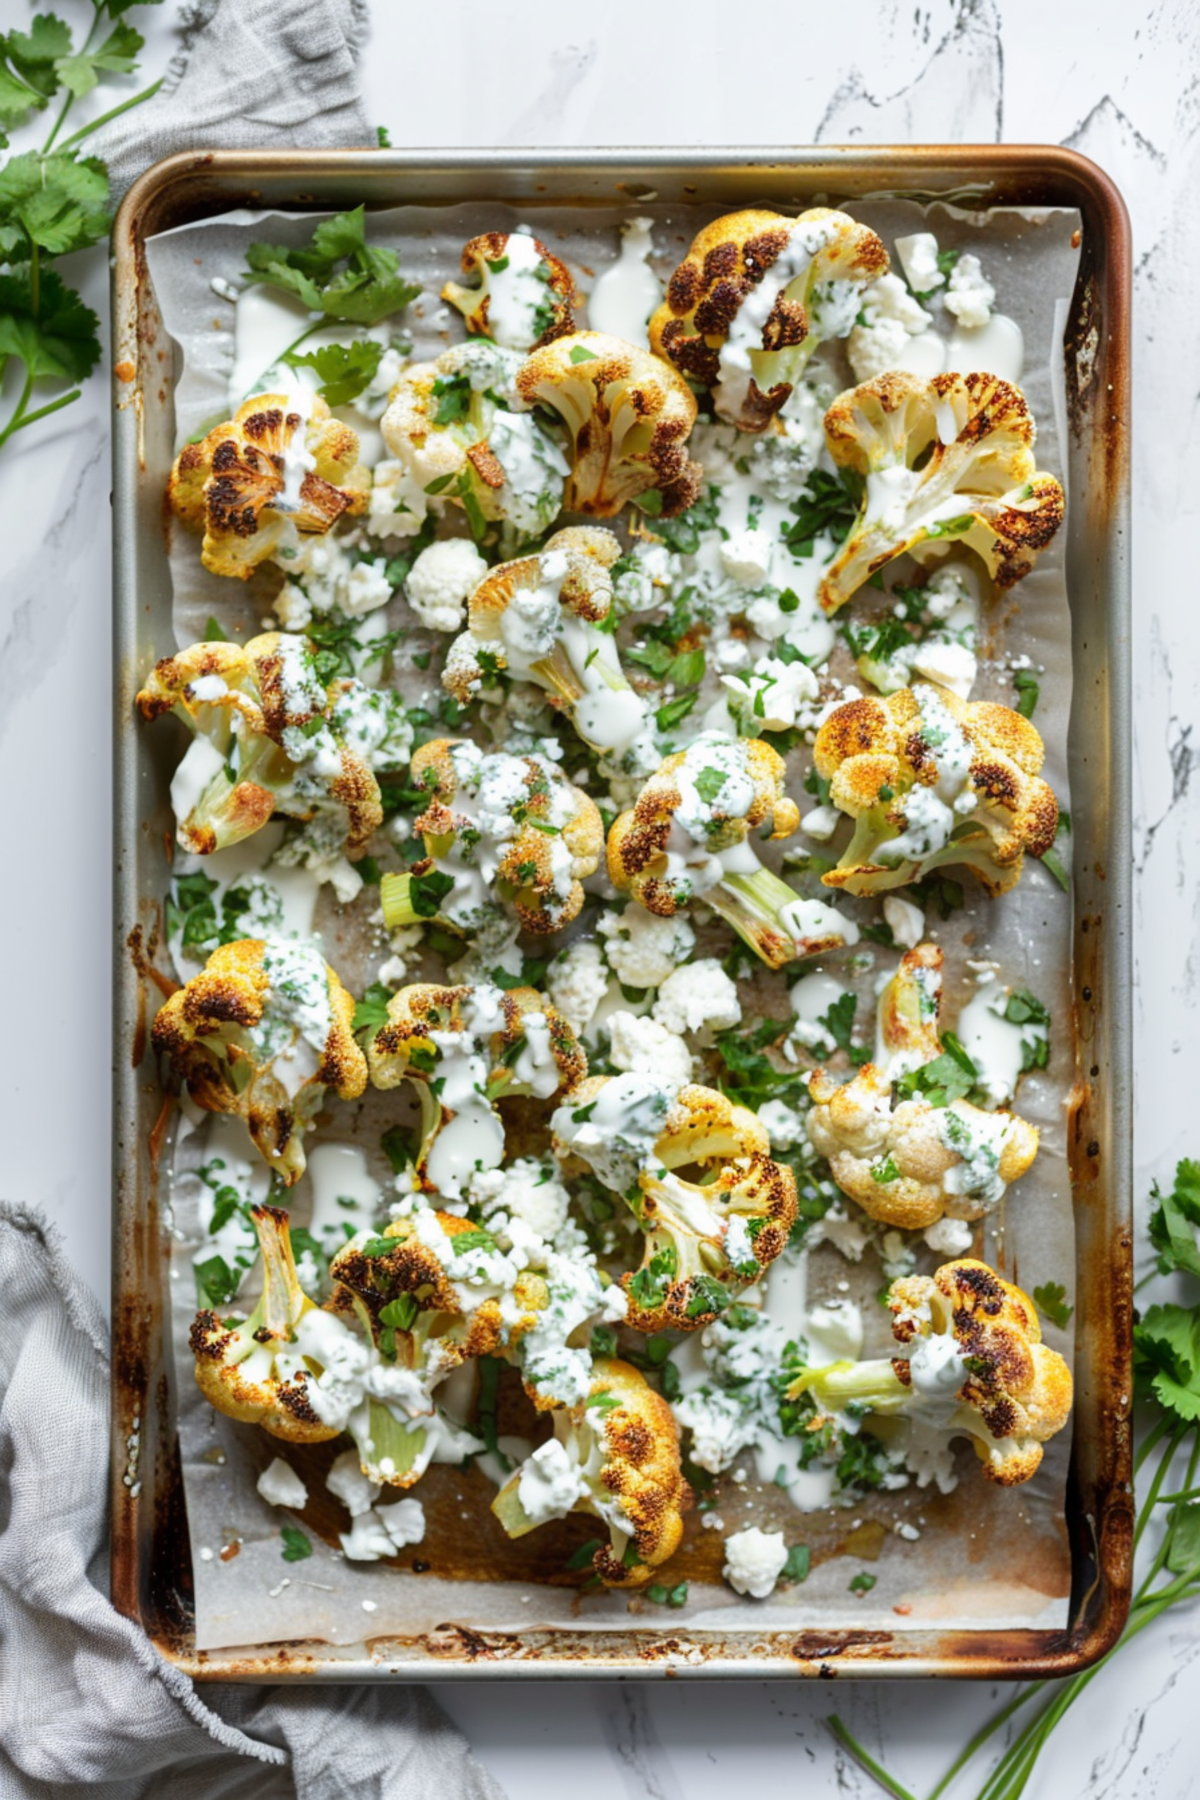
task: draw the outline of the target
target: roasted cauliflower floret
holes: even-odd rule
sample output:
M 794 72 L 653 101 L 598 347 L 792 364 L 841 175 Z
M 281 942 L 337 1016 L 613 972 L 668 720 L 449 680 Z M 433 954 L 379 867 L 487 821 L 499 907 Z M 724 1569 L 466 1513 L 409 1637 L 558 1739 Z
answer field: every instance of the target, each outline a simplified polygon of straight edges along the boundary
M 557 1153 L 580 1158 L 613 1191 L 621 1194 L 646 1235 L 640 1269 L 620 1278 L 628 1298 L 627 1324 L 648 1333 L 670 1328 L 693 1330 L 710 1323 L 740 1291 L 754 1282 L 783 1249 L 796 1216 L 797 1198 L 793 1173 L 770 1160 L 768 1134 L 754 1114 L 711 1089 L 688 1083 L 675 1093 L 649 1076 L 635 1072 L 615 1077 L 592 1076 L 570 1092 L 551 1119 Z M 674 1171 L 695 1164 L 704 1180 L 685 1179 Z
M 825 884 L 858 895 L 878 894 L 922 878 L 936 868 L 955 866 L 971 869 L 989 895 L 999 895 L 1018 884 L 1026 853 L 1040 857 L 1054 844 L 1059 812 L 1054 793 L 1040 775 L 1045 745 L 1032 723 L 1007 707 L 989 702 L 964 702 L 947 690 L 923 682 L 885 697 L 862 697 L 835 708 L 817 733 L 813 759 L 819 775 L 831 782 L 831 802 L 854 819 L 857 827 L 837 866 L 822 877 Z
M 367 1085 L 367 1064 L 353 1037 L 354 1000 L 314 946 L 297 941 L 244 939 L 214 950 L 202 972 L 171 996 L 157 1014 L 151 1031 L 154 1048 L 168 1059 L 195 1103 L 207 1110 L 242 1116 L 262 1157 L 288 1187 L 298 1181 L 305 1168 L 303 1137 L 331 1090 L 343 1099 L 358 1099 Z
M 416 1160 L 416 1179 L 424 1190 L 458 1201 L 476 1171 L 501 1167 L 505 1145 L 504 1125 L 494 1103 L 503 1097 L 530 1096 L 547 1101 L 574 1086 L 586 1073 L 586 1059 L 572 1031 L 549 1002 L 529 987 L 503 991 L 488 984 L 450 987 L 420 983 L 400 990 L 389 1003 L 388 1017 L 367 1048 L 371 1079 L 376 1088 L 391 1089 L 407 1079 L 416 1085 L 421 1107 L 421 1144 Z
M 877 1001 L 876 1067 L 892 1081 L 933 1061 L 943 1053 L 939 1033 L 944 961 L 942 950 L 931 943 L 921 943 L 904 953 L 894 973 L 881 990 Z
M 773 841 L 791 836 L 799 821 L 799 810 L 784 788 L 785 762 L 771 746 L 756 740 L 733 739 L 712 731 L 696 738 L 687 748 L 668 757 L 643 788 L 633 808 L 619 815 L 608 834 L 607 859 L 610 878 L 619 891 L 630 893 L 646 910 L 666 918 L 701 898 L 726 920 L 771 968 L 857 940 L 858 929 L 823 903 L 804 899 L 759 861 L 751 839 L 768 834 Z
M 863 500 L 857 520 L 821 582 L 817 595 L 825 612 L 834 613 L 877 571 L 906 550 L 922 556 L 922 546 L 962 543 L 979 555 L 999 589 L 1008 588 L 1028 573 L 1063 521 L 1065 497 L 1056 478 L 1037 470 L 1032 450 L 1036 428 L 1021 390 L 991 374 L 945 374 L 926 379 L 894 371 L 840 395 L 825 415 L 825 438 L 834 461 L 864 477 Z
M 631 1365 L 616 1359 L 596 1360 L 590 1392 L 583 1404 L 553 1413 L 554 1434 L 515 1472 L 497 1494 L 491 1508 L 510 1537 L 520 1537 L 544 1523 L 576 1511 L 589 1513 L 608 1526 L 609 1543 L 594 1554 L 592 1568 L 606 1587 L 641 1588 L 678 1547 L 683 1534 L 683 1516 L 693 1498 L 681 1470 L 678 1427 L 670 1407 Z
M 543 755 L 518 756 L 484 752 L 471 742 L 442 738 L 422 745 L 411 762 L 411 786 L 427 794 L 427 806 L 413 824 L 423 838 L 426 855 L 403 874 L 384 876 L 380 893 L 385 924 L 392 930 L 432 915 L 462 932 L 476 930 L 489 919 L 507 914 L 526 930 L 541 935 L 559 931 L 578 916 L 584 901 L 583 880 L 595 872 L 604 846 L 603 824 L 595 802 L 569 781 L 558 764 Z M 438 896 L 430 893 L 430 875 L 438 876 L 437 887 L 452 884 Z
M 1010 1185 L 1026 1173 L 1038 1152 L 1038 1131 L 1014 1113 L 984 1111 L 961 1097 L 939 1106 L 920 1093 L 893 1105 L 891 1079 L 868 1062 L 844 1085 L 822 1068 L 811 1073 L 808 1083 L 813 1105 L 805 1120 L 809 1142 L 828 1160 L 835 1183 L 873 1218 L 902 1229 L 922 1230 L 944 1217 L 973 1220 L 993 1211 Z
M 568 527 L 548 538 L 540 553 L 496 565 L 476 588 L 468 604 L 468 629 L 453 642 L 442 675 L 443 685 L 464 706 L 496 672 L 505 672 L 536 684 L 551 695 L 553 704 L 569 717 L 580 737 L 598 751 L 619 753 L 628 748 L 645 724 L 644 704 L 632 690 L 621 667 L 614 638 L 606 624 L 612 607 L 612 579 L 609 571 L 620 555 L 620 544 L 612 533 L 602 528 Z
M 529 355 L 517 376 L 517 390 L 527 406 L 548 408 L 564 420 L 572 443 L 571 470 L 563 502 L 568 511 L 603 518 L 615 517 L 628 502 L 653 493 L 653 513 L 670 517 L 689 508 L 699 495 L 702 470 L 687 457 L 687 439 L 697 416 L 697 403 L 685 379 L 667 362 L 616 337 L 584 330 L 558 339 Z
M 788 1389 L 789 1399 L 810 1398 L 814 1409 L 812 1429 L 818 1429 L 826 1417 L 846 1412 L 905 1417 L 971 1440 L 986 1479 L 1006 1487 L 1028 1481 L 1042 1461 L 1043 1445 L 1067 1423 L 1072 1402 L 1072 1378 L 1064 1358 L 1043 1345 L 1037 1310 L 1027 1296 L 978 1260 L 960 1259 L 941 1266 L 933 1277 L 909 1276 L 892 1283 L 889 1300 L 895 1336 L 908 1353 L 892 1358 L 805 1368 Z
M 444 351 L 434 362 L 408 365 L 393 391 L 380 425 L 386 443 L 419 494 L 436 510 L 452 505 L 465 510 L 474 536 L 481 537 L 489 521 L 509 521 L 519 532 L 538 535 L 547 529 L 563 504 L 563 483 L 569 467 L 561 446 L 535 415 L 518 407 L 514 380 L 522 365 L 520 354 L 479 338 Z
M 492 232 L 468 240 L 460 258 L 464 275 L 476 278 L 469 287 L 449 280 L 440 295 L 462 313 L 469 332 L 488 337 L 507 349 L 527 351 L 574 330 L 572 307 L 577 298 L 570 273 L 564 263 L 528 232 Z
M 787 400 L 814 350 L 826 339 L 846 337 L 855 325 L 865 285 L 888 270 L 888 257 L 877 235 L 842 212 L 816 207 L 793 219 L 768 211 L 751 210 L 724 216 L 704 227 L 669 282 L 665 301 L 650 320 L 650 345 L 684 375 L 712 389 L 717 414 L 746 431 L 761 432 Z
M 244 647 L 225 642 L 200 642 L 158 663 L 137 698 L 138 709 L 149 722 L 171 711 L 195 733 L 194 741 L 176 772 L 171 791 L 181 846 L 202 856 L 243 840 L 265 825 L 276 811 L 304 821 L 329 812 L 344 822 L 344 853 L 359 857 L 384 816 L 376 772 L 403 769 L 412 745 L 412 729 L 399 695 L 343 678 L 327 684 L 318 673 L 313 646 L 302 636 L 272 632 L 253 638 Z
M 253 1311 L 243 1321 L 221 1320 L 212 1310 L 201 1310 L 194 1320 L 189 1336 L 198 1387 L 212 1406 L 233 1419 L 259 1425 L 274 1436 L 297 1442 L 317 1442 L 339 1435 L 337 1427 L 329 1427 L 312 1407 L 310 1389 L 318 1369 L 305 1361 L 297 1347 L 296 1325 L 313 1306 L 301 1288 L 291 1251 L 287 1211 L 262 1205 L 250 1210 L 262 1260 L 263 1291 Z
M 203 532 L 202 562 L 213 574 L 245 578 L 282 549 L 298 547 L 297 533 L 325 533 L 344 514 L 365 511 L 371 487 L 370 473 L 360 462 L 356 432 L 333 417 L 324 399 L 305 393 L 256 395 L 242 403 L 232 420 L 215 427 L 198 443 L 186 445 L 177 458 L 168 481 L 168 500 L 173 512 L 191 529 Z

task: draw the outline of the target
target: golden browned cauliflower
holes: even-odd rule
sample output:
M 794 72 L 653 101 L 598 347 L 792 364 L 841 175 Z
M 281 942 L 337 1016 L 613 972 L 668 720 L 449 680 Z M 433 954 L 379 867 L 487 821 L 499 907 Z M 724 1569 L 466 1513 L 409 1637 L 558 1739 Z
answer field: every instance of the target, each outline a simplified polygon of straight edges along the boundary
M 576 1511 L 591 1514 L 608 1527 L 609 1543 L 595 1552 L 592 1568 L 606 1587 L 640 1589 L 679 1546 L 683 1531 L 683 1515 L 693 1500 L 681 1468 L 678 1426 L 669 1405 L 629 1363 L 615 1359 L 596 1360 L 590 1392 L 580 1405 L 553 1413 L 554 1436 L 537 1449 L 500 1489 L 491 1508 L 510 1537 L 521 1537 L 544 1523 Z
M 628 748 L 645 724 L 645 708 L 622 671 L 613 634 L 607 625 L 613 602 L 611 568 L 621 554 L 619 540 L 605 528 L 570 526 L 550 536 L 539 553 L 496 565 L 474 590 L 468 605 L 468 629 L 452 643 L 442 674 L 443 686 L 465 706 L 496 673 L 504 672 L 542 687 L 588 745 L 602 752 L 618 754 Z
M 524 536 L 542 535 L 563 506 L 563 485 L 569 466 L 559 438 L 533 413 L 520 407 L 515 386 L 522 355 L 479 337 L 445 350 L 434 362 L 407 365 L 393 390 L 380 425 L 386 444 L 406 475 L 415 519 L 451 506 L 464 510 L 473 536 L 482 537 L 490 521 L 505 521 Z
M 1026 853 L 1040 857 L 1054 844 L 1059 812 L 1054 793 L 1039 774 L 1044 757 L 1043 741 L 1032 723 L 1008 707 L 988 702 L 967 702 L 929 682 L 882 697 L 861 697 L 835 708 L 817 733 L 813 759 L 819 775 L 829 781 L 831 802 L 855 820 L 856 828 L 836 867 L 822 877 L 825 884 L 858 895 L 875 895 L 917 880 L 940 867 L 970 868 L 990 896 L 1006 892 L 1019 882 Z
M 541 935 L 559 931 L 577 917 L 585 900 L 582 881 L 596 871 L 604 845 L 603 825 L 596 804 L 546 756 L 487 753 L 466 740 L 438 739 L 423 744 L 411 761 L 411 787 L 427 795 L 426 809 L 414 820 L 414 830 L 422 835 L 426 854 L 405 873 L 384 876 L 380 891 L 385 924 L 392 930 L 431 916 L 463 932 L 477 931 L 490 920 L 507 914 L 526 930 Z
M 574 330 L 573 306 L 577 299 L 572 278 L 565 264 L 529 233 L 493 231 L 470 239 L 462 250 L 461 265 L 464 275 L 475 278 L 468 287 L 449 280 L 440 295 L 462 313 L 469 333 L 486 336 L 507 349 L 527 351 Z
M 961 543 L 979 555 L 999 589 L 1010 587 L 1030 571 L 1036 558 L 1057 532 L 1064 516 L 1064 495 L 1056 478 L 1037 470 L 1032 450 L 1036 429 L 1023 394 L 1014 386 L 990 374 L 946 374 L 924 379 L 900 371 L 879 376 L 839 396 L 825 415 L 825 436 L 833 460 L 863 477 L 863 496 L 858 518 L 822 580 L 817 596 L 826 613 L 834 613 L 877 571 L 906 550 L 922 558 L 950 543 Z
M 407 1080 L 416 1085 L 421 1107 L 421 1144 L 416 1159 L 416 1180 L 424 1190 L 458 1201 L 476 1172 L 502 1166 L 506 1133 L 494 1102 L 507 1096 L 530 1096 L 547 1101 L 572 1088 L 586 1073 L 586 1058 L 569 1025 L 544 998 L 529 987 L 505 991 L 483 982 L 472 987 L 417 984 L 402 989 L 390 1000 L 387 1020 L 367 1047 L 371 1078 L 376 1087 L 388 1090 Z
M 169 1060 L 194 1102 L 206 1110 L 242 1116 L 261 1155 L 288 1187 L 298 1181 L 306 1166 L 303 1137 L 331 1090 L 343 1099 L 358 1099 L 367 1085 L 367 1063 L 353 1036 L 355 1001 L 315 947 L 299 941 L 243 939 L 215 950 L 202 972 L 171 996 L 157 1014 L 151 1031 L 154 1048 Z
M 616 516 L 627 503 L 644 497 L 644 508 L 658 516 L 672 516 L 690 507 L 699 495 L 702 471 L 687 455 L 687 441 L 697 415 L 697 402 L 685 379 L 668 362 L 608 334 L 582 331 L 560 338 L 529 355 L 517 377 L 517 390 L 527 405 L 548 408 L 564 420 L 572 443 L 571 471 L 564 498 L 566 510 L 605 519 Z
M 842 212 L 816 207 L 793 219 L 768 211 L 750 210 L 724 216 L 704 227 L 669 282 L 666 298 L 650 321 L 650 345 L 686 376 L 712 389 L 717 414 L 746 431 L 761 432 L 784 404 L 816 347 L 826 339 L 846 337 L 856 324 L 865 285 L 887 271 L 890 261 L 877 235 Z
M 796 1215 L 797 1195 L 792 1171 L 771 1161 L 769 1136 L 755 1114 L 714 1090 L 688 1083 L 675 1093 L 649 1076 L 635 1073 L 590 1077 L 567 1095 L 552 1118 L 556 1152 L 564 1158 L 577 1157 L 627 1203 L 645 1234 L 641 1267 L 620 1279 L 628 1297 L 627 1324 L 647 1334 L 670 1328 L 693 1330 L 711 1323 L 739 1292 L 755 1282 L 785 1246 Z M 695 1165 L 704 1179 L 685 1178 L 674 1171 Z
M 326 402 L 315 394 L 259 394 L 243 402 L 232 420 L 215 427 L 198 443 L 183 446 L 167 481 L 170 508 L 189 528 L 203 532 L 202 563 L 215 574 L 247 579 L 261 563 L 298 544 L 297 533 L 325 533 L 344 513 L 357 514 L 366 509 L 371 485 L 370 472 L 360 463 L 357 433 L 332 416 Z
M 195 1377 L 203 1395 L 215 1409 L 237 1420 L 258 1425 L 275 1436 L 294 1442 L 318 1442 L 338 1435 L 338 1427 L 326 1424 L 312 1407 L 311 1388 L 318 1370 L 304 1360 L 297 1345 L 296 1326 L 313 1305 L 300 1287 L 290 1243 L 288 1213 L 284 1210 L 262 1205 L 250 1210 L 262 1259 L 262 1294 L 252 1312 L 240 1321 L 219 1319 L 211 1309 L 198 1312 L 188 1337 L 195 1362 Z
M 412 743 L 412 728 L 399 695 L 346 678 L 327 683 L 318 672 L 314 645 L 299 635 L 271 632 L 251 639 L 245 646 L 224 642 L 201 642 L 157 663 L 135 702 L 148 722 L 171 711 L 192 730 L 195 739 L 176 772 L 171 791 L 181 845 L 194 854 L 206 855 L 253 835 L 277 812 L 306 821 L 327 814 L 331 847 L 359 858 L 384 815 L 376 771 L 393 772 L 405 766 Z
M 696 736 L 687 749 L 670 755 L 641 790 L 634 807 L 620 814 L 607 835 L 607 863 L 611 882 L 653 914 L 671 916 L 698 898 L 717 911 L 770 967 L 780 967 L 793 960 L 857 941 L 858 929 L 828 905 L 801 897 L 758 859 L 752 839 L 768 834 L 773 841 L 790 836 L 799 823 L 799 809 L 784 789 L 784 758 L 761 740 L 731 739 L 716 731 Z
M 908 1276 L 893 1283 L 889 1292 L 894 1334 L 908 1354 L 894 1358 L 804 1368 L 788 1390 L 789 1399 L 809 1398 L 814 1408 L 810 1430 L 851 1411 L 920 1422 L 949 1437 L 966 1435 L 981 1462 L 984 1478 L 1006 1487 L 1028 1481 L 1041 1463 L 1044 1443 L 1066 1425 L 1073 1397 L 1071 1372 L 1062 1357 L 1042 1344 L 1040 1322 L 1032 1300 L 981 1262 L 964 1258 L 942 1265 L 933 1277 Z

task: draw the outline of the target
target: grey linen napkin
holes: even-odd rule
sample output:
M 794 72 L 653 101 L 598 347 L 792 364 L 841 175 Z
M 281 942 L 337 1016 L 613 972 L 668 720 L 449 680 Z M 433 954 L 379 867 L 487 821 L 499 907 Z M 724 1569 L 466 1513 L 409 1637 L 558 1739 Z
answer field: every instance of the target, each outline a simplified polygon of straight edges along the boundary
M 98 1303 L 63 1255 L 57 1235 L 38 1213 L 0 1202 L 0 1595 L 0 1797 L 39 1800 L 86 1791 L 100 1800 L 134 1800 L 169 1792 L 173 1800 L 314 1800 L 353 1795 L 360 1800 L 501 1800 L 503 1792 L 475 1760 L 464 1740 L 424 1690 L 408 1685 L 196 1689 L 189 1678 L 161 1659 L 137 1626 L 112 1609 L 108 1591 L 108 1409 L 110 1370 L 107 1335 Z
M 200 0 L 182 9 L 183 43 L 155 97 L 114 120 L 88 140 L 88 151 L 105 159 L 115 195 L 122 193 L 141 172 L 169 154 L 207 148 L 375 146 L 376 133 L 368 124 L 357 77 L 356 60 L 368 20 L 366 0 Z

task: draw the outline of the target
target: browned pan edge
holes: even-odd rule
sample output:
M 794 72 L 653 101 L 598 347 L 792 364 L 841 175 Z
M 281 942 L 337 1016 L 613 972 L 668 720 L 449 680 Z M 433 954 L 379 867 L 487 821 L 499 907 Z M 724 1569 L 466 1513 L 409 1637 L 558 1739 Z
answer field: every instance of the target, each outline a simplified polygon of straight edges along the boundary
M 1129 536 L 1131 242 L 1126 208 L 1110 179 L 1087 159 L 1057 146 L 984 145 L 711 150 L 247 151 L 174 156 L 148 171 L 127 194 L 114 227 L 114 627 L 116 660 L 114 1338 L 112 1497 L 114 1604 L 143 1626 L 161 1654 L 198 1678 L 245 1681 L 563 1676 L 948 1676 L 986 1679 L 1069 1675 L 1087 1666 L 1113 1644 L 1128 1611 L 1131 1571 L 1131 1184 Z M 389 1638 L 350 1647 L 293 1643 L 197 1654 L 190 1630 L 190 1561 L 166 1356 L 157 1168 L 162 1099 L 152 1070 L 140 1061 L 153 986 L 155 912 L 146 865 L 163 859 L 146 823 L 162 806 L 164 787 L 140 754 L 131 699 L 146 658 L 146 624 L 170 605 L 161 553 L 160 500 L 144 479 L 146 435 L 168 427 L 174 362 L 145 273 L 147 236 L 238 205 L 328 208 L 413 202 L 442 205 L 486 195 L 517 204 L 632 205 L 652 191 L 661 200 L 726 205 L 889 196 L 954 199 L 965 205 L 1075 206 L 1084 218 L 1081 268 L 1064 341 L 1073 474 L 1068 551 L 1075 666 L 1071 767 L 1075 812 L 1075 1034 L 1078 1070 L 1070 1111 L 1070 1158 L 1077 1231 L 1077 1400 L 1067 1511 L 1074 1574 L 1069 1626 L 1064 1631 L 868 1632 L 853 1629 L 764 1636 L 627 1632 L 476 1633 L 455 1625 L 418 1639 Z

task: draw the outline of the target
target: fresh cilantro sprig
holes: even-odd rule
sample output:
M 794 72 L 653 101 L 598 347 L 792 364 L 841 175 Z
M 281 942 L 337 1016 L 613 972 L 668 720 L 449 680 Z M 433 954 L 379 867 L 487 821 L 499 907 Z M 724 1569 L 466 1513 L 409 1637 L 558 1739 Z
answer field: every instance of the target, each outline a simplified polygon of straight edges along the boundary
M 24 370 L 15 404 L 0 428 L 0 448 L 16 433 L 73 403 L 101 356 L 98 317 L 49 265 L 52 259 L 95 245 L 107 236 L 110 221 L 108 176 L 100 159 L 79 155 L 77 146 L 101 125 L 152 96 L 160 81 L 130 96 L 62 142 L 57 141 L 75 100 L 91 92 L 106 75 L 132 75 L 145 40 L 123 17 L 134 0 L 93 0 L 93 18 L 83 43 L 76 45 L 70 26 L 52 13 L 34 15 L 27 29 L 0 34 L 0 148 L 8 147 L 10 131 L 26 125 L 62 97 L 43 147 L 12 155 L 0 170 L 0 379 L 13 361 Z M 41 383 L 67 387 L 39 404 Z
M 977 1792 L 977 1800 L 1017 1800 L 1026 1792 L 1040 1756 L 1056 1725 L 1089 1684 L 1164 1612 L 1200 1596 L 1200 1307 L 1173 1303 L 1151 1305 L 1134 1327 L 1135 1391 L 1149 1415 L 1149 1427 L 1134 1462 L 1135 1476 L 1156 1459 L 1142 1495 L 1132 1542 L 1137 1554 L 1152 1518 L 1166 1525 L 1136 1590 L 1125 1627 L 1114 1646 L 1088 1670 L 1065 1681 L 1033 1681 L 1004 1706 L 966 1745 L 928 1798 L 939 1800 L 1014 1715 L 1042 1695 L 1041 1703 L 1012 1738 Z M 1171 1193 L 1151 1192 L 1157 1204 L 1150 1221 L 1150 1236 L 1159 1256 L 1158 1271 L 1200 1280 L 1200 1259 L 1194 1234 L 1200 1215 L 1200 1163 L 1187 1158 L 1178 1165 Z M 895 1800 L 914 1800 L 907 1790 L 862 1747 L 838 1717 L 826 1720 L 835 1739 Z M 1061 1285 L 1052 1283 L 1035 1290 L 1035 1300 L 1060 1324 L 1070 1317 Z
M 319 221 L 307 245 L 296 248 L 257 242 L 250 245 L 246 257 L 248 282 L 279 288 L 298 297 L 309 310 L 334 320 L 372 326 L 407 306 L 420 293 L 420 286 L 400 277 L 398 255 L 392 250 L 367 244 L 365 233 L 365 206 Z

